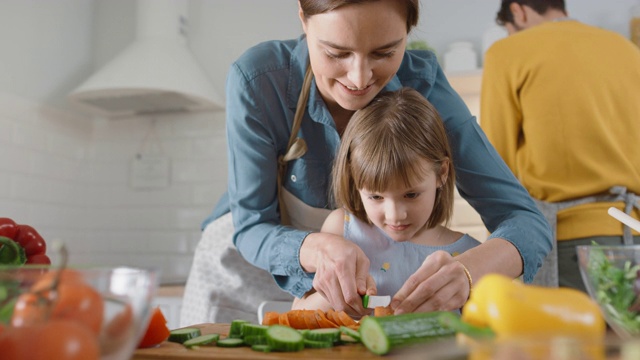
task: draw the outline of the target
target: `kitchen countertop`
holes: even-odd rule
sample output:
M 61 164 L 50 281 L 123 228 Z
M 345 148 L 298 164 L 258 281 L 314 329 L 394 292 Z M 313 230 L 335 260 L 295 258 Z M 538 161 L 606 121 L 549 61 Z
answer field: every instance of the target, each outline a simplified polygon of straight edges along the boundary
M 254 351 L 248 347 L 230 348 L 224 348 L 213 346 L 204 346 L 197 349 L 189 349 L 177 343 L 164 342 L 157 347 L 136 350 L 131 360 L 183 360 L 202 359 L 235 360 L 304 359 L 336 360 L 340 359 L 349 360 L 411 360 L 416 359 L 463 360 L 469 357 L 468 349 L 459 345 L 455 338 L 448 338 L 399 348 L 382 357 L 369 352 L 362 344 L 348 344 L 326 349 L 307 349 L 297 352 L 277 352 L 265 353 Z M 523 352 L 523 346 L 528 346 L 518 343 L 512 343 L 495 350 L 493 360 L 511 360 L 515 358 L 523 358 L 530 359 Z M 544 355 L 538 358 L 549 358 L 550 352 L 557 353 L 559 351 L 568 356 L 560 359 L 576 359 L 581 358 L 580 349 L 565 346 L 561 348 L 556 347 L 554 351 L 550 348 L 552 344 L 570 344 L 565 341 L 552 341 L 549 345 L 541 347 L 537 343 L 537 351 L 543 351 Z M 607 336 L 606 345 L 606 359 L 611 360 L 621 359 L 620 355 L 621 341 L 611 333 Z M 201 329 L 202 334 L 221 334 L 223 339 L 228 333 L 230 324 L 199 324 L 193 326 Z M 640 343 L 634 343 L 634 347 L 640 346 Z

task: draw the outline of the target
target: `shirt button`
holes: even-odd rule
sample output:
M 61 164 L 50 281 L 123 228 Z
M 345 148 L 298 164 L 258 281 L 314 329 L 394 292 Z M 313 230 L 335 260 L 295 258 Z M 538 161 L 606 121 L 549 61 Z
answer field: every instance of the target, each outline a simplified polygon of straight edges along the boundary
M 291 180 L 292 182 L 296 182 L 297 181 L 297 177 L 295 175 L 291 175 Z

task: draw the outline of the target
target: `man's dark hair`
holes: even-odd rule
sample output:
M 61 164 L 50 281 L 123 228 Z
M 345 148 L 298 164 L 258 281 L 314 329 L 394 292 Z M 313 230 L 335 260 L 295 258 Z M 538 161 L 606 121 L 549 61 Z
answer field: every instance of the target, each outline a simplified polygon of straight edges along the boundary
M 525 5 L 529 7 L 539 14 L 544 14 L 550 9 L 555 9 L 560 10 L 566 13 L 564 0 L 502 0 L 501 5 L 496 17 L 496 23 L 501 26 L 503 26 L 508 23 L 513 23 L 514 19 L 509 7 L 511 3 L 517 3 L 521 5 Z

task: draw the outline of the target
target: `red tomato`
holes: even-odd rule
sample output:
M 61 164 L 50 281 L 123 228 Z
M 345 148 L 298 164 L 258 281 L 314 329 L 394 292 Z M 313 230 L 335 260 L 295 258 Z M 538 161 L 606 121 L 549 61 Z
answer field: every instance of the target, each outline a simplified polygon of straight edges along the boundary
M 3 236 L 13 240 L 15 237 L 18 230 L 17 224 L 11 219 L 9 218 L 0 218 L 0 236 Z
M 26 326 L 40 322 L 48 316 L 55 319 L 65 319 L 74 320 L 86 325 L 94 334 L 98 335 L 103 321 L 104 301 L 100 293 L 82 281 L 80 274 L 71 270 L 64 270 L 60 277 L 60 281 L 56 290 L 48 291 L 42 291 L 50 288 L 52 280 L 57 272 L 49 272 L 38 282 L 32 287 L 31 292 L 23 294 L 18 298 L 10 321 L 13 326 Z
M 14 238 L 15 241 L 21 245 L 24 249 L 27 256 L 30 256 L 38 254 L 46 254 L 46 244 L 44 240 L 38 232 L 32 227 L 21 223 L 18 227 L 18 231 Z
M 100 349 L 97 337 L 82 325 L 70 320 L 61 320 L 53 319 L 45 323 L 29 326 L 8 328 L 0 334 L 0 347 L 3 359 L 21 360 L 32 359 L 80 360 L 88 360 L 99 359 Z
M 72 284 L 76 283 L 80 284 L 84 284 L 84 278 L 82 274 L 78 271 L 72 269 L 54 270 L 50 270 L 44 269 L 43 274 L 35 284 L 31 288 L 31 292 L 35 292 L 50 289 L 52 285 L 52 281 L 57 277 L 59 277 L 59 283 Z
M 138 346 L 138 348 L 145 348 L 155 346 L 167 340 L 170 334 L 170 330 L 168 328 L 166 324 L 167 321 L 159 307 L 155 307 L 152 311 L 147 329 Z

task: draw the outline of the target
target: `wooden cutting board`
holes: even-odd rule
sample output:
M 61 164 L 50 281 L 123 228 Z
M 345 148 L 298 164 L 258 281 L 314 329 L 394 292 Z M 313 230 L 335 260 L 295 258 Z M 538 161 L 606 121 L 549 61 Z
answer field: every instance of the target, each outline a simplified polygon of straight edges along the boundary
M 456 345 L 454 339 L 450 339 L 407 347 L 393 352 L 383 357 L 378 356 L 370 352 L 361 344 L 341 345 L 326 349 L 306 349 L 302 351 L 289 353 L 279 352 L 263 353 L 252 350 L 248 347 L 232 348 L 223 348 L 214 346 L 202 347 L 195 349 L 188 349 L 180 344 L 167 342 L 161 344 L 156 348 L 139 349 L 135 351 L 132 360 L 180 360 L 201 359 L 234 360 L 293 359 L 322 359 L 333 360 L 344 359 L 348 360 L 415 359 L 466 359 L 466 353 Z M 192 326 L 201 329 L 202 334 L 221 334 L 224 338 L 228 333 L 230 324 L 200 324 Z

